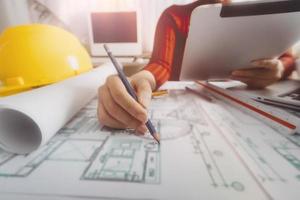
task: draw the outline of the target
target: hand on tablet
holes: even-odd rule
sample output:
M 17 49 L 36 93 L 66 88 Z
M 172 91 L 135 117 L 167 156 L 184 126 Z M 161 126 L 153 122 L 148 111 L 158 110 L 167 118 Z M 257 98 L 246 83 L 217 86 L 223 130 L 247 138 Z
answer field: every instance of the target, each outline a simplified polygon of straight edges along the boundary
M 251 88 L 264 88 L 276 82 L 281 79 L 284 73 L 284 67 L 282 62 L 278 59 L 260 59 L 262 60 L 257 60 L 252 62 L 252 66 L 247 68 L 239 69 L 232 72 L 231 77 L 232 79 L 240 81 L 245 83 Z

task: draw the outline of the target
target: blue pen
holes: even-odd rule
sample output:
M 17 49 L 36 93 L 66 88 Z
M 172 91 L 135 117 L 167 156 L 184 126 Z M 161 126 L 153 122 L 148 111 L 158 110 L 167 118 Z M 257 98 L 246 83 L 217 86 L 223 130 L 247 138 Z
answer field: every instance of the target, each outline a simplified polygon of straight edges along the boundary
M 117 71 L 118 75 L 125 87 L 128 93 L 138 102 L 138 99 L 134 90 L 131 86 L 124 73 L 121 69 L 120 65 L 119 64 L 106 44 L 104 44 L 104 48 L 106 51 L 115 68 Z M 158 132 L 155 129 L 151 121 L 149 119 L 146 123 L 146 125 L 150 133 L 157 142 L 160 143 L 160 136 Z

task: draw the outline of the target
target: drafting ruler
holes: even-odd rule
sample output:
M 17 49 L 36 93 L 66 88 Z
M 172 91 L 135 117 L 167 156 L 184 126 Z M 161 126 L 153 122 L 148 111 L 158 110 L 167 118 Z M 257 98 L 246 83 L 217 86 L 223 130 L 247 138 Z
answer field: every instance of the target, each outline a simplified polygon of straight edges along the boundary
M 255 117 L 260 119 L 267 124 L 276 130 L 282 133 L 287 133 L 291 134 L 300 133 L 300 119 L 293 115 L 277 108 L 267 106 L 253 100 L 248 97 L 241 95 L 237 94 L 233 91 L 230 91 L 213 85 L 208 82 L 202 81 L 196 81 L 197 84 L 215 96 L 238 108 L 243 110 Z

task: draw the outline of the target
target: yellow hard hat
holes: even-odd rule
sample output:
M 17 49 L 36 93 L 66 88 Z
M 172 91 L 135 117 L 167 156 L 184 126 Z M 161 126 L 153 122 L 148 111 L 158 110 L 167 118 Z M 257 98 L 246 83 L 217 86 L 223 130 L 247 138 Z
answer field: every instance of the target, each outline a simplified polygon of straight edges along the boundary
M 87 52 L 76 37 L 70 33 L 60 28 L 53 26 L 37 24 L 33 24 L 31 25 L 22 25 L 6 29 L 0 36 L 0 96 L 5 96 L 60 81 L 72 76 L 85 72 L 92 69 L 91 60 Z

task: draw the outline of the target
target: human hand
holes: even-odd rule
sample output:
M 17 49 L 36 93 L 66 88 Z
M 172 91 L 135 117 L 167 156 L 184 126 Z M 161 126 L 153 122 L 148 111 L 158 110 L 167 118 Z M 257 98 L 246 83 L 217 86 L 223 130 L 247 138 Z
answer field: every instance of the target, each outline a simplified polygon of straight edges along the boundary
M 135 99 L 130 96 L 125 87 L 120 79 L 117 75 L 113 75 L 107 78 L 107 80 L 105 84 L 99 88 L 98 113 L 99 122 L 103 125 L 109 126 L 109 127 L 122 129 L 129 128 L 135 129 L 138 133 L 143 134 L 148 130 L 145 124 L 148 119 L 147 114 L 147 109 L 150 103 L 152 94 L 152 90 L 154 90 L 156 84 L 153 76 L 150 72 L 146 71 L 141 71 L 128 79 L 134 89 L 135 89 L 139 102 L 136 102 Z
M 253 67 L 246 68 L 233 71 L 231 75 L 231 79 L 237 80 L 246 83 L 250 88 L 254 88 L 261 89 L 266 87 L 276 82 L 281 79 L 282 79 L 284 72 L 284 67 L 282 62 L 278 59 L 263 59 L 261 60 L 257 60 L 252 62 Z

